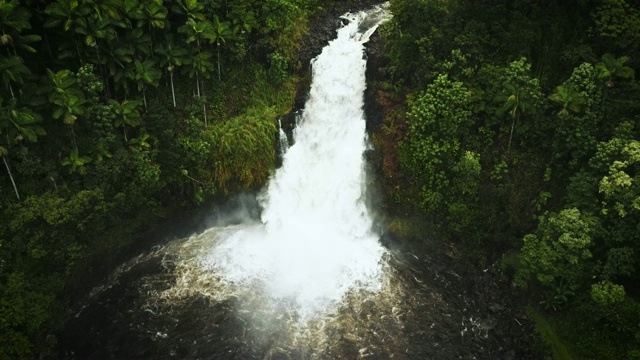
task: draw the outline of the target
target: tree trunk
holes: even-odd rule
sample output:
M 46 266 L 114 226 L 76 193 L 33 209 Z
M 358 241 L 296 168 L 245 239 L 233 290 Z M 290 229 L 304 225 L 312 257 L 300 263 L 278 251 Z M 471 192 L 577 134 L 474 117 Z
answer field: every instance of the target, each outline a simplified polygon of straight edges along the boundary
M 512 122 L 511 127 L 509 140 L 508 145 L 507 153 L 509 153 L 512 140 L 513 133 L 516 120 L 519 116 L 519 113 L 517 113 L 516 116 L 512 117 Z
M 144 102 L 145 112 L 147 109 L 146 92 L 145 89 L 144 84 L 142 87 L 143 97 L 143 104 Z
M 219 47 L 219 43 L 217 46 L 217 59 L 218 75 L 218 79 L 219 83 L 221 81 L 220 68 L 220 58 Z
M 200 86 L 199 79 L 199 75 L 196 71 L 196 78 L 197 94 L 199 98 L 200 96 Z
M 170 71 L 170 80 L 172 93 L 173 103 L 174 108 L 176 107 L 176 103 L 174 87 L 173 78 L 173 71 Z
M 106 103 L 111 97 L 110 94 L 111 94 L 109 81 L 110 77 L 109 75 L 109 71 L 106 67 L 102 67 L 100 71 L 103 80 L 104 86 L 104 99 Z
M 77 143 L 75 134 L 73 125 L 68 125 L 69 127 L 70 135 L 71 133 L 72 144 L 75 150 L 76 148 L 77 150 Z
M 6 156 L 2 156 L 3 160 L 5 165 L 11 181 L 16 195 L 18 200 L 20 200 L 20 198 L 18 190 L 14 179 L 11 172 L 9 165 L 7 161 Z
M 85 64 L 84 63 L 80 52 L 80 50 L 76 40 L 75 36 L 72 35 L 73 40 L 76 50 L 78 57 L 79 63 L 80 61 L 81 66 Z
M 201 99 L 203 104 L 203 108 L 205 127 L 209 126 L 208 125 L 207 120 L 206 99 L 204 92 L 204 85 L 202 88 L 202 92 L 203 98 Z
M 52 62 L 55 60 L 53 53 L 51 49 L 50 40 L 49 42 L 47 31 L 43 29 L 43 33 L 45 41 L 46 46 L 48 51 L 48 53 Z

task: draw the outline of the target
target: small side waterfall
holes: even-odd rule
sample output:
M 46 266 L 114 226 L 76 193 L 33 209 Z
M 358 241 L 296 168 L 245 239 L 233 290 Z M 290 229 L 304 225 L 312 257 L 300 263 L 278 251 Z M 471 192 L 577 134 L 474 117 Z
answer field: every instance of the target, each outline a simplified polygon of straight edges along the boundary
M 363 110 L 366 62 L 363 58 L 364 44 L 379 24 L 390 17 L 384 7 L 377 7 L 372 10 L 342 16 L 347 24 L 338 31 L 338 35 L 313 62 L 313 76 L 309 98 L 294 134 L 294 143 L 283 156 L 283 166 L 276 171 L 261 201 L 264 208 L 261 219 L 266 226 L 238 232 L 219 245 L 212 253 L 211 264 L 224 281 L 236 284 L 258 284 L 275 299 L 293 302 L 301 313 L 309 314 L 324 308 L 331 303 L 337 303 L 351 290 L 378 291 L 381 285 L 383 247 L 378 243 L 379 235 L 372 231 L 372 219 L 365 205 L 365 166 L 363 155 L 367 145 Z
M 280 156 L 284 156 L 289 147 L 288 139 L 286 134 L 282 127 L 281 121 L 279 118 L 278 122 L 279 126 L 279 152 Z

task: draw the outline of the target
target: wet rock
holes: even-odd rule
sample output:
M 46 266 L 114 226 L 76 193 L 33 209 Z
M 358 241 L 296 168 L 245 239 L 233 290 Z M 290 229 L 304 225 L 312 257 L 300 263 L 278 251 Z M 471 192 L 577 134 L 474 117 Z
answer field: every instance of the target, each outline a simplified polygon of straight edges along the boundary
M 480 325 L 481 329 L 485 330 L 486 331 L 493 329 L 496 325 L 496 319 L 491 317 L 489 317 L 482 320 L 481 319 Z
M 505 309 L 504 306 L 503 306 L 499 304 L 494 302 L 495 303 L 491 303 L 488 307 L 493 313 L 497 313 L 501 312 Z
M 365 73 L 368 85 L 365 91 L 365 104 L 364 109 L 366 121 L 366 129 L 369 134 L 376 132 L 384 119 L 385 109 L 383 105 L 377 101 L 377 86 L 371 86 L 375 83 L 385 80 L 384 68 L 386 67 L 388 62 L 384 55 L 384 49 L 385 43 L 383 38 L 379 34 L 374 33 L 365 45 L 365 55 L 367 59 L 367 68 Z
M 372 5 L 381 3 L 381 1 L 363 0 L 353 3 L 337 2 L 326 7 L 309 20 L 308 27 L 310 30 L 308 36 L 303 40 L 299 54 L 298 60 L 304 69 L 308 68 L 309 61 L 320 54 L 322 50 L 328 43 L 336 37 L 337 29 L 346 24 L 348 20 L 339 18 L 345 13 L 357 11 L 368 8 Z

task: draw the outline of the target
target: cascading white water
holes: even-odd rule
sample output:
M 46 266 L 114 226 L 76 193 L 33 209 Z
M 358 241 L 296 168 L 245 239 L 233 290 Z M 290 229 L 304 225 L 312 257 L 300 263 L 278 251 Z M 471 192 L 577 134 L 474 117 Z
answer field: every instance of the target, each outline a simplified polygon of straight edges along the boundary
M 276 171 L 262 199 L 262 224 L 236 232 L 217 246 L 208 261 L 224 281 L 238 285 L 259 287 L 273 298 L 295 304 L 300 313 L 309 314 L 326 309 L 328 304 L 338 303 L 351 290 L 379 291 L 381 285 L 383 248 L 378 241 L 379 235 L 372 230 L 372 220 L 365 205 L 365 167 L 363 152 L 367 149 L 363 107 L 366 61 L 363 57 L 364 44 L 379 24 L 390 16 L 383 5 L 370 11 L 342 16 L 349 22 L 338 31 L 338 35 L 313 62 L 313 77 L 310 94 L 299 124 L 294 133 L 295 142 L 284 155 L 282 167 Z
M 280 119 L 278 120 L 279 126 L 279 152 L 280 156 L 283 156 L 289 148 L 288 139 L 286 134 L 282 127 L 281 121 Z

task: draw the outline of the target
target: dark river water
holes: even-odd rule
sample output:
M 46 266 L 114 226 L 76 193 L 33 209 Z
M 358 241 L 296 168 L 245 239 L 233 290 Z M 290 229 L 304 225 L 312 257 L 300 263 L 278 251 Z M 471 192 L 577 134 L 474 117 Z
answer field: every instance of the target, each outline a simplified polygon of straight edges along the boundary
M 519 312 L 512 309 L 513 303 L 505 294 L 493 271 L 465 274 L 467 268 L 445 253 L 446 246 L 427 241 L 390 242 L 383 260 L 385 264 L 383 289 L 376 293 L 354 290 L 320 316 L 306 320 L 300 318 L 294 306 L 285 300 L 267 304 L 260 288 L 243 291 L 221 284 L 219 276 L 200 267 L 197 254 L 214 245 L 221 232 L 234 231 L 245 224 L 211 229 L 187 239 L 176 240 L 153 249 L 122 265 L 105 284 L 97 288 L 80 304 L 61 339 L 61 352 L 69 359 L 106 358 L 297 359 L 510 359 L 536 358 L 529 351 L 531 323 Z

